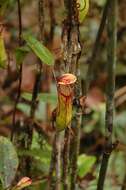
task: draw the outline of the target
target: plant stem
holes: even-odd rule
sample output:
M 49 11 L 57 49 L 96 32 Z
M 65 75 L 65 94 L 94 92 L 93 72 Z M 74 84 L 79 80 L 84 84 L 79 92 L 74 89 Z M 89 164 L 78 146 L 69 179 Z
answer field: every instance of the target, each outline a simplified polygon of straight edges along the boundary
M 126 190 L 126 163 L 125 165 L 125 169 L 124 176 L 121 187 L 121 190 Z M 126 162 L 126 154 L 124 154 L 125 160 Z
M 56 131 L 55 140 L 56 144 L 55 149 L 56 156 L 55 154 L 56 160 L 56 164 L 55 162 L 56 166 L 55 164 L 56 170 L 56 179 L 55 190 L 61 190 L 61 138 L 60 138 L 61 136 L 61 132 Z
M 116 52 L 117 34 L 117 0 L 111 0 L 109 5 L 108 16 L 108 22 L 107 26 L 108 36 L 108 66 L 107 71 L 108 75 L 107 88 L 107 93 L 106 112 L 106 142 L 105 149 L 103 155 L 98 181 L 97 190 L 103 190 L 104 186 L 105 179 L 107 171 L 108 166 L 109 158 L 113 149 L 112 141 L 113 125 L 114 106 L 114 101 L 115 83 L 115 76 L 116 58 Z
M 64 143 L 63 156 L 63 178 L 62 176 L 63 180 L 63 186 L 65 190 L 68 190 L 69 188 L 69 183 L 68 179 L 69 175 L 69 158 L 70 154 L 69 156 L 70 146 L 70 130 L 68 127 L 65 131 L 64 139 Z
M 77 5 L 75 0 L 70 0 L 67 2 L 68 1 L 64 1 L 68 14 L 66 23 L 67 35 L 67 45 L 65 49 L 67 49 L 67 54 L 68 56 L 66 60 L 66 64 L 69 65 L 69 72 L 70 72 L 76 75 L 77 79 L 78 79 L 75 88 L 75 102 L 74 106 L 75 114 L 74 118 L 72 120 L 71 125 L 72 131 L 74 131 L 73 137 L 71 141 L 70 152 L 70 157 L 71 163 L 70 161 L 71 175 L 71 190 L 75 190 L 76 186 L 77 176 L 77 160 L 79 152 L 80 142 L 80 131 L 81 121 L 81 117 L 79 114 L 81 110 L 80 106 L 78 105 L 81 92 L 80 83 L 80 69 L 79 60 L 81 52 L 81 47 L 79 39 L 79 29 L 78 14 Z M 66 171 L 68 170 L 67 168 Z
M 78 60 L 80 56 L 78 55 L 77 61 L 76 64 L 76 74 L 78 78 L 78 79 L 75 90 L 75 101 L 74 103 L 75 115 L 72 120 L 71 127 L 72 125 L 72 131 L 73 129 L 74 133 L 73 137 L 71 141 L 71 147 L 70 151 L 71 155 L 70 159 L 71 161 L 71 190 L 75 190 L 76 189 L 77 175 L 77 159 L 79 154 L 80 142 L 80 138 L 81 122 L 81 115 L 79 114 L 82 110 L 79 104 L 79 100 L 81 92 L 80 78 L 79 75 L 80 71 L 79 73 L 79 65 Z
M 121 189 L 122 190 L 126 190 L 126 173 L 123 180 L 123 183 Z
M 52 152 L 50 166 L 48 179 L 47 190 L 52 190 L 53 188 L 52 183 L 53 177 L 53 173 L 55 169 L 56 157 L 56 151 L 55 153 L 56 147 L 56 134 L 53 141 L 53 143 Z
M 27 137 L 26 142 L 27 146 L 26 148 L 28 151 L 31 147 L 33 134 L 34 124 L 35 111 L 36 111 L 37 100 L 38 94 L 40 90 L 41 85 L 42 73 L 42 64 L 39 59 L 38 62 L 39 60 L 39 62 L 37 66 L 38 66 L 38 70 L 37 71 L 34 85 L 32 93 L 32 99 L 31 103 L 30 116 L 31 122 L 28 124 L 27 129 Z M 44 7 L 43 0 L 39 0 L 38 2 L 39 12 L 39 19 L 38 17 L 39 22 L 40 36 L 40 40 L 42 41 L 44 33 Z M 29 176 L 31 176 L 31 157 L 27 156 L 29 157 L 26 157 L 26 174 Z
M 42 71 L 42 64 L 40 61 L 38 64 L 38 70 L 37 70 L 35 82 L 32 94 L 32 99 L 31 106 L 30 115 L 32 122 L 31 128 L 32 128 L 31 130 L 33 130 L 33 126 L 34 125 L 33 122 L 35 115 L 36 106 L 36 102 L 38 95 L 38 94 L 40 90 L 41 85 Z M 39 0 L 38 4 L 39 10 L 39 19 L 38 17 L 39 22 L 40 36 L 41 42 L 44 36 L 44 4 L 43 0 Z M 32 137 L 28 137 L 31 138 L 32 141 Z
M 32 140 L 33 132 L 34 124 L 34 120 L 36 108 L 36 102 L 38 95 L 38 94 L 40 90 L 41 83 L 42 71 L 42 66 L 40 62 L 39 66 L 36 76 L 35 82 L 32 94 L 31 108 L 30 112 L 30 116 L 31 122 L 28 124 L 27 129 L 28 136 L 27 139 L 27 147 L 25 148 L 29 149 L 31 148 Z M 27 165 L 31 166 L 30 165 L 30 162 L 28 161 Z M 29 166 L 28 169 L 29 171 Z
M 15 102 L 13 114 L 12 119 L 12 126 L 11 137 L 11 141 L 13 141 L 14 132 L 16 121 L 16 113 L 17 105 L 19 101 L 21 93 L 22 76 L 22 64 L 21 62 L 19 69 L 19 82 L 17 96 Z M 23 45 L 22 44 L 22 20 L 21 5 L 20 0 L 17 0 L 18 10 L 18 16 L 19 30 L 19 34 L 18 38 L 19 42 L 19 46 Z
M 90 83 L 92 79 L 93 74 L 93 70 L 95 67 L 96 66 L 95 61 L 97 57 L 99 51 L 100 43 L 100 42 L 105 26 L 108 13 L 108 11 L 110 0 L 107 0 L 107 1 L 104 8 L 101 21 L 98 32 L 96 38 L 93 49 L 92 54 L 88 61 L 88 65 L 89 63 L 86 79 L 86 87 L 85 91 L 86 90 L 85 94 L 87 94 L 89 89 Z
M 33 91 L 32 94 L 32 99 L 31 106 L 30 115 L 31 119 L 34 119 L 36 107 L 36 102 L 38 94 L 40 90 L 41 81 L 42 73 L 42 66 L 40 62 L 39 66 L 36 76 L 36 78 Z
M 104 183 L 106 175 L 108 164 L 109 159 L 110 155 L 110 152 L 108 153 L 104 151 L 101 165 L 99 176 L 97 188 L 97 190 L 103 190 L 104 188 Z
M 74 136 L 71 142 L 71 190 L 75 190 L 76 188 L 77 171 L 77 160 L 79 152 L 80 144 L 80 127 L 81 123 L 80 116 L 78 116 L 78 119 L 76 116 L 75 121 L 73 118 L 73 125 L 76 125 L 72 127 L 76 127 L 74 129 Z
M 18 12 L 19 26 L 19 44 L 21 47 L 22 43 L 22 18 L 21 5 L 20 0 L 17 0 L 18 6 Z

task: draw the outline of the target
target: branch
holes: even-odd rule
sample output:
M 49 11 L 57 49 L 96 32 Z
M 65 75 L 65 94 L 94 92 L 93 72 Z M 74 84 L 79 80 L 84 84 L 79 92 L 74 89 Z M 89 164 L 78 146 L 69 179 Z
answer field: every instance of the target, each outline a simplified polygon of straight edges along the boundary
M 74 121 L 74 118 L 73 121 L 73 126 L 74 132 L 74 136 L 71 142 L 71 190 L 75 190 L 76 188 L 77 172 L 77 160 L 79 152 L 80 144 L 80 128 L 81 122 L 80 117 L 79 115 L 77 119 L 77 115 Z
M 126 190 L 126 173 L 123 180 L 123 183 L 121 189 L 122 190 Z
M 91 80 L 92 80 L 93 70 L 95 66 L 95 61 L 97 57 L 99 50 L 101 37 L 103 33 L 105 26 L 108 13 L 109 4 L 110 0 L 107 0 L 106 4 L 104 8 L 101 21 L 98 32 L 96 38 L 93 49 L 92 54 L 88 61 L 88 66 L 89 64 L 86 78 L 86 90 L 85 94 L 89 93 L 88 92 Z
M 27 138 L 31 139 L 31 143 L 28 145 L 30 148 L 32 141 L 32 131 L 34 126 L 34 122 L 33 122 L 35 115 L 37 100 L 38 94 L 40 90 L 41 85 L 42 69 L 42 63 L 39 62 L 38 65 L 38 70 L 36 74 L 35 84 L 34 85 L 32 95 L 31 109 L 30 112 L 31 122 L 32 120 L 31 126 L 29 126 L 29 132 L 30 136 L 28 135 L 29 137 Z M 42 41 L 44 33 L 44 5 L 43 0 L 39 0 L 38 4 L 39 10 L 39 19 L 38 17 L 39 23 L 40 35 L 41 41 Z
M 55 164 L 56 170 L 56 179 L 55 190 L 61 190 L 61 138 L 60 140 L 61 136 L 61 132 L 56 131 L 55 138 L 56 145 L 55 148 L 55 154 L 56 152 L 55 158 L 56 156 L 55 160 L 56 158 L 56 164 L 55 162 L 56 166 Z
M 30 114 L 31 119 L 34 119 L 36 107 L 36 102 L 38 95 L 38 94 L 40 90 L 41 83 L 42 71 L 42 66 L 40 62 L 39 66 L 36 76 L 36 78 L 33 90 L 32 95 L 31 109 Z
M 53 188 L 52 182 L 53 180 L 53 173 L 55 170 L 56 156 L 56 151 L 55 153 L 56 147 L 56 135 L 55 133 L 55 137 L 54 137 L 52 150 L 51 159 L 49 171 L 48 181 L 47 186 L 47 190 L 52 190 Z
M 69 175 L 69 158 L 70 154 L 69 156 L 70 146 L 70 130 L 68 127 L 65 131 L 64 142 L 63 157 L 63 178 L 62 176 L 63 180 L 63 186 L 65 190 L 68 190 L 69 188 L 69 183 L 68 179 Z
M 31 147 L 33 134 L 33 131 L 35 123 L 34 124 L 35 113 L 37 105 L 37 100 L 38 94 L 40 91 L 41 86 L 42 72 L 42 64 L 39 59 L 38 62 L 39 60 L 39 62 L 37 66 L 38 68 L 36 75 L 35 81 L 32 93 L 32 99 L 31 103 L 30 116 L 30 121 L 32 122 L 28 123 L 27 130 L 27 138 L 25 140 L 26 146 L 26 148 L 28 151 Z M 42 41 L 44 33 L 44 7 L 43 0 L 39 0 L 38 2 L 39 12 L 39 19 L 38 17 L 39 22 L 40 36 L 41 41 Z M 32 165 L 31 161 L 31 157 L 30 156 L 25 158 L 27 159 L 25 160 L 27 168 L 26 166 L 26 175 L 29 176 L 31 171 L 31 165 Z
M 97 190 L 103 190 L 104 186 L 105 179 L 107 171 L 109 158 L 112 152 L 113 148 L 112 142 L 113 124 L 114 106 L 114 101 L 115 83 L 115 76 L 116 58 L 116 52 L 117 34 L 117 0 L 111 0 L 109 4 L 108 17 L 108 23 L 107 27 L 108 37 L 108 66 L 107 71 L 108 75 L 107 88 L 107 93 L 106 112 L 106 143 L 100 170 L 97 188 Z
M 12 126 L 11 137 L 11 141 L 13 141 L 14 129 L 15 129 L 16 119 L 16 113 L 17 105 L 19 101 L 21 95 L 21 91 L 22 77 L 22 64 L 20 64 L 19 73 L 19 82 L 17 96 L 15 102 L 13 114 L 12 119 Z M 19 30 L 19 36 L 18 38 L 19 42 L 19 46 L 23 45 L 22 44 L 22 20 L 21 7 L 20 0 L 17 0 L 18 8 L 18 16 Z

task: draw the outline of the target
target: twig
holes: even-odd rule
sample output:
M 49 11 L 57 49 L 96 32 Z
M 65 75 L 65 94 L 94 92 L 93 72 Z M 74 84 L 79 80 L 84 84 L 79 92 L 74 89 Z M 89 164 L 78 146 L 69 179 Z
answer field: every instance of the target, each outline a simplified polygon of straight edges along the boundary
M 30 115 L 31 119 L 34 119 L 36 107 L 36 102 L 38 95 L 38 94 L 40 90 L 41 83 L 42 71 L 42 67 L 41 63 L 37 66 L 39 66 L 36 76 L 36 78 L 33 91 L 32 96 L 31 108 Z
M 55 150 L 56 156 L 55 154 L 56 159 L 55 157 L 56 161 L 55 163 L 56 165 L 55 164 L 56 170 L 56 179 L 55 190 L 61 190 L 61 138 L 60 140 L 61 136 L 61 132 L 56 131 L 55 137 L 56 147 L 55 145 Z
M 78 119 L 76 115 L 75 121 L 73 118 L 73 120 L 74 136 L 71 142 L 71 190 L 75 190 L 76 188 L 77 170 L 77 160 L 79 152 L 80 144 L 80 129 L 81 121 L 79 116 L 78 115 Z
M 109 4 L 110 0 L 107 0 L 106 4 L 104 8 L 101 21 L 98 32 L 96 38 L 93 49 L 92 54 L 88 61 L 88 66 L 89 64 L 86 78 L 86 91 L 85 93 L 86 95 L 89 89 L 90 83 L 92 79 L 93 71 L 94 66 L 95 68 L 95 61 L 97 57 L 99 50 L 101 37 L 103 33 L 105 26 L 108 13 Z
M 38 71 L 37 69 L 36 77 L 33 89 L 32 96 L 31 106 L 30 113 L 30 117 L 31 121 L 29 125 L 28 123 L 27 130 L 27 138 L 26 140 L 27 144 L 26 142 L 27 146 L 26 149 L 30 149 L 31 147 L 33 134 L 34 124 L 35 111 L 36 111 L 37 100 L 38 94 L 40 90 L 41 85 L 42 73 L 42 64 L 39 59 L 38 62 L 39 60 L 39 62 L 37 66 L 38 66 Z M 40 40 L 42 41 L 44 33 L 44 9 L 43 0 L 39 0 L 38 2 L 39 12 L 39 16 L 38 21 L 39 19 L 40 36 Z M 31 159 L 32 158 L 28 157 L 26 159 L 26 166 L 27 166 L 26 170 L 26 174 L 30 177 Z
M 21 47 L 22 43 L 22 18 L 21 5 L 20 0 L 17 0 L 18 6 L 18 12 L 19 26 L 19 44 Z
M 116 52 L 117 34 L 117 28 L 116 24 L 117 20 L 117 0 L 112 0 L 110 1 L 109 1 L 108 20 L 107 30 L 108 32 L 108 70 L 107 68 L 108 74 L 107 89 L 107 93 L 106 112 L 106 143 L 100 170 L 97 188 L 97 190 L 103 190 L 104 186 L 104 183 L 108 166 L 108 164 L 109 158 L 113 149 L 112 141 L 113 125 L 114 106 L 114 101 L 115 83 L 115 75 L 116 57 Z
M 51 157 L 51 161 L 49 171 L 48 182 L 47 186 L 47 190 L 52 190 L 53 188 L 52 182 L 53 178 L 53 173 L 55 169 L 56 157 L 56 151 L 55 153 L 56 147 L 56 134 L 53 141 L 52 153 Z
M 36 78 L 32 94 L 32 99 L 31 106 L 30 115 L 32 122 L 32 123 L 29 129 L 30 131 L 33 130 L 33 125 L 34 125 L 33 121 L 35 116 L 36 106 L 38 94 L 40 90 L 41 85 L 42 69 L 42 63 L 39 62 L 38 65 L 38 70 L 36 76 Z M 38 4 L 39 10 L 39 16 L 38 21 L 39 19 L 40 36 L 41 41 L 42 41 L 44 33 L 44 7 L 43 0 L 39 0 Z M 32 136 L 28 137 L 31 138 L 31 142 L 32 140 Z M 30 135 L 32 133 L 31 131 Z
M 125 169 L 124 176 L 121 186 L 121 190 L 126 190 L 126 166 L 125 164 Z M 126 160 L 126 153 L 124 154 L 125 158 L 125 162 Z
M 64 142 L 63 157 L 63 178 L 62 176 L 63 180 L 63 186 L 65 190 L 68 190 L 69 188 L 69 180 L 68 182 L 69 178 L 68 180 L 69 174 L 69 158 L 70 154 L 69 156 L 70 146 L 70 130 L 68 127 L 65 131 Z
M 36 78 L 32 94 L 31 108 L 30 113 L 30 119 L 31 121 L 29 125 L 28 123 L 27 130 L 27 140 L 26 138 L 27 144 L 26 142 L 27 146 L 27 147 L 25 148 L 30 149 L 32 142 L 33 131 L 34 125 L 34 120 L 36 108 L 37 102 L 38 92 L 39 94 L 41 84 L 42 70 L 42 66 L 43 65 L 39 64 L 39 68 L 36 75 Z M 28 159 L 28 164 L 27 162 L 28 167 L 28 171 L 30 167 L 30 159 Z
M 126 173 L 123 180 L 123 183 L 121 189 L 122 190 L 126 190 Z
M 12 126 L 11 137 L 11 141 L 13 141 L 14 130 L 15 126 L 16 118 L 16 113 L 17 105 L 19 101 L 21 93 L 22 76 L 22 64 L 21 62 L 19 69 L 19 82 L 17 96 L 15 102 L 13 114 L 12 121 Z M 22 44 L 22 20 L 21 7 L 20 0 L 17 0 L 18 8 L 18 15 L 19 29 L 19 38 L 18 36 L 19 40 L 19 46 L 23 45 Z
M 77 72 L 78 81 L 77 86 L 76 84 L 75 97 L 74 108 L 76 111 L 74 118 L 73 118 L 71 126 L 72 126 L 72 130 L 74 131 L 74 135 L 71 141 L 71 148 L 70 150 L 71 156 L 70 160 L 71 158 L 71 190 L 75 190 L 76 188 L 77 172 L 77 159 L 79 154 L 80 142 L 80 135 L 81 119 L 81 115 L 79 114 L 82 110 L 82 108 L 80 106 L 79 102 L 80 92 L 81 94 L 80 89 L 81 91 L 79 76 L 79 72 Z M 77 64 L 77 68 L 76 66 L 77 71 L 79 70 L 79 64 Z

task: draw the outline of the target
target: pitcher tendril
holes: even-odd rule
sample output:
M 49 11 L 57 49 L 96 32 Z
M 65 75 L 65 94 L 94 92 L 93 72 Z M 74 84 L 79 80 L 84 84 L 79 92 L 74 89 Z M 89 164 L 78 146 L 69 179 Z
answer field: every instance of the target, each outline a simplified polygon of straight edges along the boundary
M 80 3 L 77 3 L 77 8 L 80 9 L 80 11 L 83 11 L 86 7 L 86 2 L 87 4 L 86 0 L 81 0 L 85 3 L 84 4 L 82 8 L 82 9 L 79 8 L 81 7 Z
M 89 8 L 89 0 L 77 0 L 76 3 L 76 4 L 78 11 L 79 22 L 82 23 L 84 20 L 88 12 Z

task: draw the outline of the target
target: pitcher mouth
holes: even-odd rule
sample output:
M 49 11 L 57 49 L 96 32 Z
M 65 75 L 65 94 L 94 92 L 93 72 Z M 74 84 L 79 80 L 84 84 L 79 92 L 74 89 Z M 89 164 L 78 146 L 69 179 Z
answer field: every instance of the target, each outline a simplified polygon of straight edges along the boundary
M 70 85 L 75 83 L 77 79 L 76 76 L 70 73 L 65 73 L 67 74 L 64 74 L 57 79 L 58 84 L 61 85 Z

